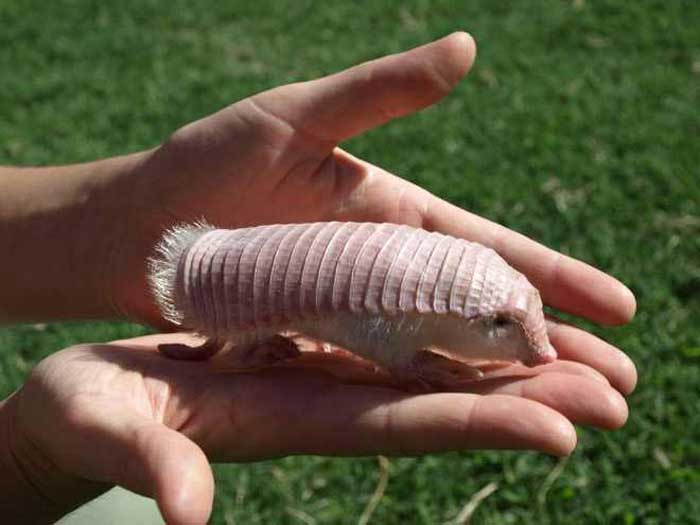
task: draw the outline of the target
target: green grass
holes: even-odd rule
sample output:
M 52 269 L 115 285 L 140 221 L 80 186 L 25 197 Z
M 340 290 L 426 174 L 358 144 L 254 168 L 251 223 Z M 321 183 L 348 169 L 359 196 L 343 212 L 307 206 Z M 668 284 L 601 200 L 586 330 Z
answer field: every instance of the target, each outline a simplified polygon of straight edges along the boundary
M 476 491 L 494 480 L 499 488 L 480 505 L 473 520 L 479 523 L 700 523 L 700 125 L 700 3 L 694 0 L 458 1 L 371 2 L 126 0 L 112 3 L 89 0 L 4 0 L 0 9 L 0 164 L 68 163 L 156 146 L 175 128 L 252 93 L 293 80 L 309 79 L 373 57 L 415 46 L 459 28 L 471 31 L 479 43 L 479 57 L 472 73 L 447 100 L 436 107 L 367 134 L 345 145 L 350 151 L 422 185 L 453 202 L 504 223 L 551 246 L 600 266 L 628 283 L 637 294 L 640 312 L 631 326 L 598 332 L 630 353 L 640 370 L 640 387 L 630 399 L 631 416 L 624 429 L 611 433 L 580 429 L 580 445 L 557 479 L 546 479 L 558 463 L 550 457 L 527 453 L 468 453 L 390 460 L 389 485 L 372 519 L 376 523 L 439 523 L 453 516 Z M 377 482 L 377 459 L 289 458 L 256 464 L 217 466 L 217 494 L 213 523 L 356 523 Z M 141 326 L 102 324 L 52 324 L 41 330 L 27 326 L 0 330 L 0 394 L 10 393 L 40 358 L 71 344 L 143 333 Z

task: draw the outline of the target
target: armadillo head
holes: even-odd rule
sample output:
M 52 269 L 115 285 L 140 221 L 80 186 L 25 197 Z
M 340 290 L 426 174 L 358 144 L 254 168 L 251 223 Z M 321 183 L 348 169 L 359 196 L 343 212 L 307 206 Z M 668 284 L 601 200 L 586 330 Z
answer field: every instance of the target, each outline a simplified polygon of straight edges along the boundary
M 528 366 L 534 366 L 554 361 L 558 355 L 548 340 L 542 302 L 538 291 L 525 276 L 510 266 L 493 251 L 489 250 L 488 264 L 477 265 L 472 278 L 470 289 L 460 316 L 435 326 L 431 331 L 432 336 L 445 353 L 457 360 L 484 359 L 490 360 L 519 361 Z
M 520 357 L 523 363 L 529 366 L 533 366 L 554 361 L 557 357 L 557 353 L 550 343 L 547 333 L 546 324 L 543 308 L 543 304 L 538 290 L 529 282 L 525 276 L 521 275 L 514 286 L 507 302 L 503 307 L 500 314 L 504 319 L 518 325 L 527 341 L 527 349 L 524 355 Z
M 548 339 L 542 301 L 538 291 L 525 276 L 507 266 L 507 271 L 514 274 L 508 281 L 510 285 L 504 289 L 489 291 L 484 289 L 485 295 L 494 299 L 491 303 L 483 305 L 483 309 L 472 321 L 476 327 L 483 345 L 495 347 L 493 353 L 504 359 L 517 360 L 528 366 L 534 366 L 551 362 L 557 358 L 557 354 Z M 497 280 L 492 280 L 485 286 L 497 286 Z

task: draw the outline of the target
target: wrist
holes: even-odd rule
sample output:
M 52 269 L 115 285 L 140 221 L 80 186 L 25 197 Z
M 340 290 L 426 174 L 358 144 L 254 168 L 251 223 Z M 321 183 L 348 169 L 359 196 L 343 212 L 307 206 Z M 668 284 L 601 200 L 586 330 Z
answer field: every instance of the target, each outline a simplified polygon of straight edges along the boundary
M 9 523 L 53 523 L 59 518 L 108 489 L 109 486 L 95 483 L 65 474 L 53 464 L 46 454 L 21 432 L 18 413 L 20 391 L 0 403 L 0 495 L 0 515 Z
M 7 399 L 0 402 L 0 493 L 4 494 L 0 501 L 0 512 L 4 518 L 13 523 L 42 523 L 57 518 L 63 514 L 58 503 L 46 497 L 42 492 L 39 478 L 23 457 L 21 442 L 16 436 L 17 422 L 16 412 L 17 400 L 17 392 Z
M 142 152 L 129 158 L 96 193 L 94 208 L 97 216 L 108 217 L 107 221 L 114 225 L 101 250 L 102 258 L 97 283 L 101 288 L 102 296 L 111 316 L 141 322 L 166 329 L 171 326 L 162 319 L 153 299 L 150 294 L 146 276 L 147 262 L 163 230 L 179 220 L 166 205 L 163 195 L 166 191 L 171 174 L 169 170 L 160 165 L 159 148 Z
M 135 171 L 147 152 L 83 164 L 43 168 L 7 168 L 0 170 L 0 185 L 4 188 L 0 198 L 0 241 L 13 256 L 0 262 L 0 277 L 3 293 L 0 299 L 0 322 L 21 322 L 38 319 L 102 318 L 118 316 L 110 297 L 108 280 L 113 258 L 119 248 L 124 249 L 132 212 L 129 199 L 132 188 L 122 183 Z
M 0 500 L 0 511 L 3 517 L 14 523 L 38 523 L 41 517 L 47 517 L 51 512 L 48 507 L 54 506 L 45 500 L 32 480 L 30 472 L 20 461 L 16 447 L 16 439 L 13 435 L 16 425 L 16 393 L 0 403 L 0 492 L 3 496 Z

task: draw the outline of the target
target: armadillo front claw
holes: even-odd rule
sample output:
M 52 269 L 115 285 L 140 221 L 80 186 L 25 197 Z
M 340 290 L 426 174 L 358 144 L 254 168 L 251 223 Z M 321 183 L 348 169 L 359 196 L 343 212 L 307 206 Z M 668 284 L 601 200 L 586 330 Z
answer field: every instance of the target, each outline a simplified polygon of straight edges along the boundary
M 421 384 L 426 390 L 443 389 L 455 389 L 467 383 L 482 379 L 484 375 L 482 371 L 465 363 L 450 359 L 434 352 L 428 350 L 424 350 L 415 354 L 408 367 L 394 372 L 398 379 L 403 382 Z

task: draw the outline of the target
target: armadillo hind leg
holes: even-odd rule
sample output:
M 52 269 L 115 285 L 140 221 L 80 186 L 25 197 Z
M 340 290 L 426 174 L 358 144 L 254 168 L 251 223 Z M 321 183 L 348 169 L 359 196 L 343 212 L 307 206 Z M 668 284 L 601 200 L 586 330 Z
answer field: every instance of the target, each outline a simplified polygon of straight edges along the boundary
M 228 365 L 235 369 L 251 369 L 269 366 L 284 360 L 291 359 L 298 357 L 301 353 L 297 344 L 293 339 L 279 334 L 276 334 L 266 338 L 234 346 L 226 357 Z
M 482 373 L 479 369 L 462 362 L 450 359 L 429 350 L 423 350 L 414 354 L 413 358 L 406 364 L 398 368 L 391 368 L 391 372 L 401 383 L 417 383 L 427 390 L 437 389 L 452 389 L 457 388 L 467 383 L 484 378 Z
M 193 346 L 177 343 L 158 344 L 158 351 L 163 355 L 168 358 L 176 360 L 195 361 L 204 361 L 209 359 L 219 352 L 224 348 L 225 344 L 217 339 L 208 339 L 199 346 Z

